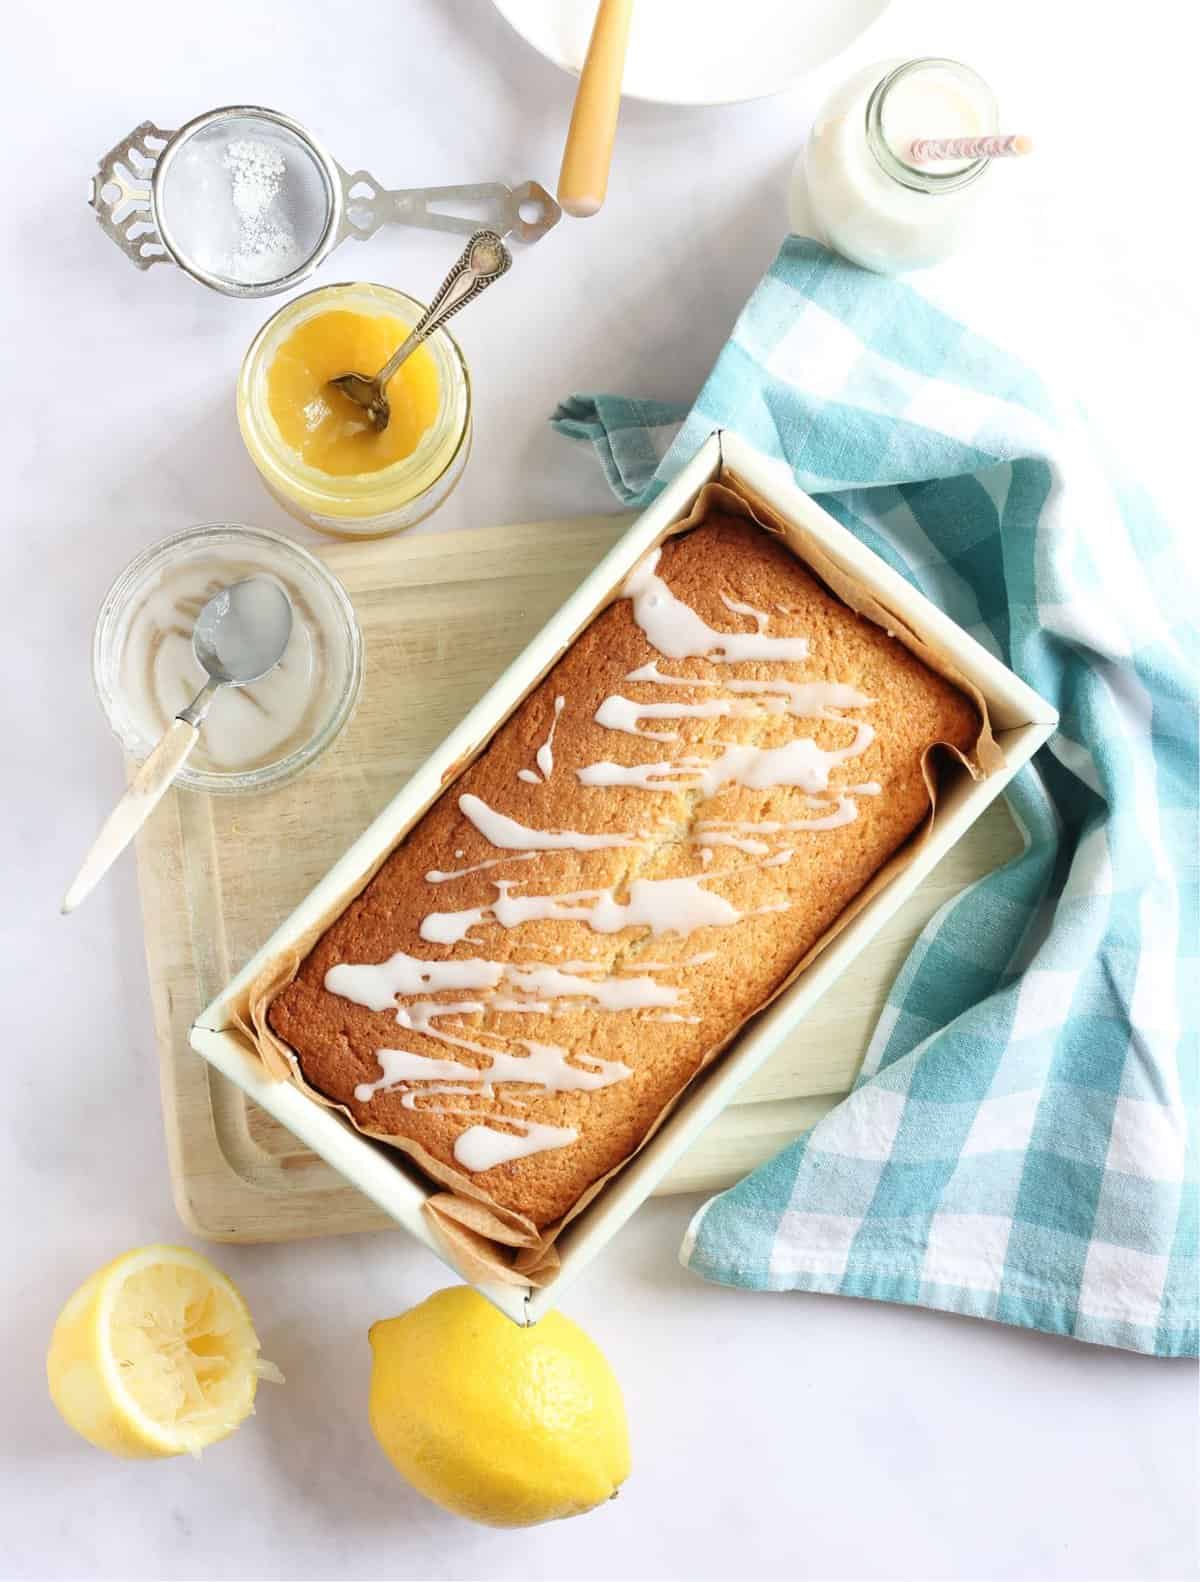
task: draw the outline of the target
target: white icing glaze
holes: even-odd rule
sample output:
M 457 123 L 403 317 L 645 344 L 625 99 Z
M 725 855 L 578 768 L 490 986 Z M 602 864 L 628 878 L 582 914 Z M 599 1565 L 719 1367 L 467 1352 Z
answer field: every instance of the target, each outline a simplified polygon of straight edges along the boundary
M 672 971 L 678 968 L 703 964 L 716 958 L 718 953 L 715 949 L 696 953 L 676 961 L 660 961 L 638 958 L 630 964 L 640 971 Z M 598 967 L 598 963 L 578 962 L 564 963 L 564 971 L 580 971 Z
M 797 682 L 779 678 L 771 678 L 763 681 L 731 678 L 723 684 L 730 690 L 739 693 L 759 693 L 778 694 L 787 699 L 786 712 L 797 717 L 814 718 L 838 717 L 829 711 L 867 707 L 876 701 L 847 683 L 824 681 Z
M 707 831 L 692 837 L 693 843 L 701 847 L 701 861 L 706 864 L 712 860 L 712 847 L 723 846 L 732 847 L 751 855 L 761 855 L 770 852 L 770 845 L 765 841 L 724 831 Z M 745 828 L 751 829 L 756 826 L 748 821 Z
M 645 926 L 654 934 L 671 933 L 686 934 L 704 926 L 726 926 L 740 920 L 743 914 L 724 898 L 704 889 L 704 878 L 687 877 L 666 879 L 635 879 L 630 883 L 628 902 L 618 902 L 612 888 L 553 895 L 511 896 L 509 881 L 493 881 L 501 894 L 491 906 L 427 914 L 420 926 L 421 937 L 433 943 L 455 944 L 467 937 L 471 928 L 483 922 L 495 922 L 508 930 L 528 921 L 547 920 L 582 921 L 595 932 L 614 933 L 631 926 Z
M 482 1000 L 454 1001 L 442 1001 L 418 1000 L 409 1005 L 397 1006 L 395 1016 L 399 1025 L 411 1031 L 440 1036 L 440 1031 L 433 1024 L 436 1017 L 456 1017 L 481 1013 L 487 1008 Z M 487 1046 L 471 1044 L 447 1037 L 446 1041 L 457 1042 L 460 1047 L 468 1047 L 480 1052 L 487 1052 Z
M 762 630 L 751 633 L 721 632 L 709 626 L 690 606 L 676 596 L 655 571 L 662 551 L 655 549 L 634 568 L 623 587 L 622 596 L 632 600 L 634 619 L 654 648 L 669 658 L 699 657 L 719 662 L 736 662 L 746 660 L 804 660 L 809 654 L 809 645 L 806 638 L 773 636 Z
M 826 798 L 811 798 L 809 805 L 817 809 L 830 808 L 830 812 L 808 819 L 788 821 L 720 820 L 708 820 L 700 822 L 696 839 L 699 844 L 738 845 L 739 840 L 724 838 L 727 832 L 753 840 L 758 836 L 783 833 L 827 830 L 854 822 L 858 815 L 857 805 L 852 795 L 843 792 L 838 794 L 833 804 Z M 761 851 L 769 849 L 763 844 Z
M 565 706 L 565 697 L 560 695 L 554 699 L 553 714 L 546 739 L 536 751 L 535 758 L 540 773 L 526 768 L 517 769 L 517 778 L 526 783 L 541 784 L 550 779 L 554 766 L 553 743 L 559 719 Z
M 527 1051 L 522 1055 L 503 1049 L 490 1050 L 464 1043 L 464 1047 L 489 1057 L 490 1064 L 481 1068 L 453 1058 L 438 1058 L 399 1048 L 382 1048 L 374 1051 L 382 1075 L 375 1082 L 357 1084 L 354 1096 L 359 1103 L 368 1103 L 376 1093 L 416 1082 L 428 1084 L 416 1093 L 434 1095 L 456 1091 L 480 1094 L 483 1086 L 513 1082 L 533 1085 L 548 1091 L 592 1091 L 626 1079 L 631 1069 L 620 1062 L 601 1060 L 582 1052 L 575 1057 L 587 1065 L 574 1065 L 559 1046 L 523 1040 L 516 1041 Z M 455 1088 L 446 1088 L 445 1083 L 457 1084 Z
M 477 1120 L 456 1138 L 453 1150 L 457 1162 L 473 1173 L 491 1168 L 497 1164 L 538 1152 L 563 1147 L 576 1140 L 578 1133 L 572 1128 L 555 1126 L 505 1112 L 494 1117 L 495 1125 Z M 432 1093 L 448 1095 L 472 1094 L 477 1090 L 450 1085 L 403 1093 L 401 1103 L 412 1111 L 418 1108 L 416 1101 Z M 424 1112 L 475 1118 L 480 1113 L 472 1108 L 423 1103 L 420 1107 Z M 510 1096 L 505 1100 L 510 1109 L 525 1109 L 524 1103 Z M 490 1089 L 484 1089 L 485 1096 L 491 1097 Z
M 677 1004 L 681 992 L 671 985 L 658 983 L 650 974 L 657 964 L 639 964 L 640 973 L 606 974 L 602 963 L 569 962 L 560 967 L 545 963 L 512 963 L 479 958 L 431 962 L 400 951 L 381 964 L 340 964 L 328 970 L 323 984 L 328 991 L 375 1011 L 391 1009 L 400 996 L 412 996 L 431 991 L 466 989 L 486 992 L 489 1001 L 452 1002 L 421 1000 L 406 1009 L 401 1025 L 425 1032 L 431 1017 L 475 1013 L 489 1008 L 546 1014 L 552 1008 L 545 1002 L 584 998 L 604 1010 L 613 1012 Z M 494 993 L 502 987 L 511 991 L 506 999 Z
M 203 604 L 222 587 L 263 573 L 277 581 L 278 553 L 249 543 L 228 559 L 218 551 L 173 555 L 149 581 L 140 583 L 122 627 L 119 676 L 123 710 L 149 747 L 168 729 L 174 716 L 192 700 L 208 678 L 194 653 L 192 631 Z M 251 687 L 222 687 L 214 698 L 191 763 L 210 772 L 245 771 L 280 760 L 311 737 L 317 722 L 332 713 L 341 666 L 330 658 L 329 596 L 319 591 L 307 572 L 285 576 L 295 612 L 292 630 L 281 662 Z
M 583 997 L 593 1001 L 603 1010 L 617 1012 L 651 1006 L 673 1005 L 679 1000 L 680 991 L 673 986 L 656 982 L 648 973 L 590 978 L 553 966 L 539 966 L 506 968 L 504 979 L 521 993 L 543 1000 Z M 518 1003 L 501 1007 L 508 1009 L 520 1008 Z
M 524 1127 L 523 1133 L 499 1131 L 490 1126 L 479 1124 L 471 1126 L 456 1139 L 453 1150 L 456 1159 L 468 1172 L 477 1173 L 509 1161 L 543 1151 L 564 1147 L 575 1141 L 579 1135 L 574 1128 L 556 1126 L 530 1120 L 509 1123 Z
M 626 674 L 625 680 L 698 689 L 723 690 L 743 694 L 776 694 L 788 700 L 787 712 L 798 717 L 827 717 L 827 711 L 870 706 L 875 700 L 847 683 L 826 681 L 798 682 L 780 678 L 728 678 L 718 681 L 665 674 L 658 669 L 657 661 L 652 661 Z
M 836 804 L 830 812 L 805 821 L 797 821 L 787 827 L 803 833 L 807 833 L 838 828 L 853 822 L 858 818 L 858 808 L 855 799 L 849 795 L 841 794 L 836 799 Z
M 376 964 L 338 964 L 327 971 L 323 984 L 327 991 L 375 1011 L 392 1009 L 397 996 L 451 990 L 470 990 L 491 989 L 498 985 L 504 972 L 504 963 L 478 958 L 436 961 L 421 959 L 398 950 L 387 961 Z
M 730 611 L 754 618 L 758 632 L 765 631 L 769 622 L 768 614 L 746 603 L 731 598 L 722 592 L 720 596 L 723 603 Z
M 721 683 L 708 679 L 697 679 L 667 676 L 658 671 L 657 661 L 652 660 L 626 674 L 625 681 L 659 682 L 701 688 L 719 688 Z
M 548 780 L 552 774 L 554 765 L 553 742 L 559 719 L 565 705 L 565 696 L 556 696 L 554 704 L 554 714 L 546 740 L 537 750 L 535 760 L 544 778 Z
M 415 1111 L 421 1108 L 434 1113 L 477 1113 L 472 1110 L 455 1110 L 427 1104 L 418 1105 L 417 1101 L 433 1094 L 439 1095 L 481 1097 L 490 1101 L 496 1096 L 490 1082 L 473 1085 L 436 1084 L 421 1088 L 408 1088 L 400 1096 L 400 1103 L 405 1108 Z M 526 1108 L 525 1103 L 510 1094 L 505 1096 L 505 1102 L 508 1107 Z
M 698 702 L 643 703 L 617 694 L 606 696 L 593 717 L 603 727 L 661 741 L 678 740 L 678 732 L 639 729 L 638 720 L 731 717 L 749 717 L 786 714 L 806 718 L 841 718 L 831 710 L 844 707 L 863 707 L 874 701 L 842 683 L 748 683 L 738 690 L 755 694 L 744 701 L 733 698 L 713 698 Z M 683 686 L 692 684 L 678 678 Z
M 426 881 L 433 884 L 440 884 L 511 862 L 531 860 L 537 856 L 536 852 L 517 852 L 499 858 L 486 860 L 462 869 L 448 871 L 434 870 L 427 871 L 424 876 Z M 455 856 L 462 856 L 461 852 Z
M 397 1006 L 396 1022 L 406 1030 L 417 1032 L 448 1045 L 483 1057 L 490 1062 L 479 1074 L 488 1083 L 496 1081 L 528 1081 L 545 1088 L 576 1088 L 589 1085 L 602 1086 L 607 1082 L 588 1083 L 580 1080 L 578 1068 L 568 1065 L 569 1051 L 560 1046 L 521 1038 L 506 1040 L 500 1035 L 482 1029 L 477 1037 L 488 1039 L 489 1043 L 481 1043 L 436 1025 L 438 1014 L 450 1015 L 485 1010 L 484 1004 L 447 1005 L 443 1002 L 424 1002 L 418 1007 Z M 528 1057 L 538 1057 L 529 1063 L 525 1058 L 512 1053 L 513 1046 L 524 1049 Z M 614 1067 L 616 1073 L 610 1080 L 619 1080 L 628 1073 L 625 1067 Z M 507 1062 L 520 1061 L 519 1066 L 509 1067 Z
M 785 786 L 798 787 L 812 794 L 828 790 L 830 770 L 864 752 L 875 738 L 874 728 L 865 722 L 856 722 L 854 740 L 844 749 L 822 749 L 812 738 L 798 737 L 778 747 L 761 748 L 751 744 L 729 744 L 716 759 L 707 760 L 691 757 L 626 766 L 603 760 L 575 771 L 581 783 L 591 786 L 634 786 L 653 791 L 670 791 L 683 786 L 711 796 L 727 783 L 762 790 Z
M 697 703 L 641 703 L 617 694 L 606 696 L 593 716 L 596 723 L 606 728 L 665 742 L 678 740 L 678 732 L 639 729 L 638 719 L 708 718 L 755 714 L 770 711 L 730 699 L 719 698 Z M 774 712 L 781 712 L 784 706 L 782 700 L 775 700 Z
M 505 850 L 520 850 L 534 852 L 567 849 L 580 851 L 629 848 L 640 844 L 638 837 L 628 833 L 592 834 L 568 830 L 552 831 L 531 828 L 493 809 L 480 798 L 472 794 L 465 794 L 459 798 L 459 809 L 492 846 Z

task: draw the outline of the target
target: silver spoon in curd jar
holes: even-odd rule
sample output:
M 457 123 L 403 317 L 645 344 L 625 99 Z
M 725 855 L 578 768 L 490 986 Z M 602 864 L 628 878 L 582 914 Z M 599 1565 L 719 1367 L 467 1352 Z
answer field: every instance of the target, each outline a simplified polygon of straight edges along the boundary
M 512 259 L 498 232 L 481 230 L 474 233 L 426 310 L 405 340 L 374 377 L 351 371 L 332 378 L 327 382 L 366 410 L 373 428 L 378 432 L 385 430 L 390 420 L 390 407 L 385 393 L 386 387 L 404 361 L 451 316 L 476 298 L 511 267 Z

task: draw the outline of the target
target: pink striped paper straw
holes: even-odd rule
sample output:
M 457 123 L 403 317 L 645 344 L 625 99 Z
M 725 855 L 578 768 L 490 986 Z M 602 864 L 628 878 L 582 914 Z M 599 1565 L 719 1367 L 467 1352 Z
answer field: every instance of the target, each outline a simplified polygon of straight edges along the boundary
M 1028 154 L 1032 149 L 1032 140 L 1027 135 L 1013 134 L 947 139 L 917 139 L 911 145 L 910 156 L 914 163 L 927 163 L 941 160 L 1007 157 Z

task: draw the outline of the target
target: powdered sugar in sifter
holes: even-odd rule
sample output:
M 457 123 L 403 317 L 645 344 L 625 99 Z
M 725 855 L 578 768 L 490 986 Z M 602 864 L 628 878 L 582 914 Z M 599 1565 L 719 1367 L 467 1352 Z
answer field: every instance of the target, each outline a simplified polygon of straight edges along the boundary
M 140 269 L 171 261 L 202 283 L 232 296 L 257 297 L 281 293 L 307 278 L 348 235 L 365 241 L 387 223 L 468 234 L 483 226 L 526 243 L 536 241 L 558 222 L 562 211 L 543 186 L 531 180 L 514 189 L 500 183 L 386 190 L 367 171 L 346 172 L 305 127 L 279 112 L 251 105 L 212 109 L 171 133 L 144 121 L 104 156 L 93 179 L 90 201 L 105 231 Z

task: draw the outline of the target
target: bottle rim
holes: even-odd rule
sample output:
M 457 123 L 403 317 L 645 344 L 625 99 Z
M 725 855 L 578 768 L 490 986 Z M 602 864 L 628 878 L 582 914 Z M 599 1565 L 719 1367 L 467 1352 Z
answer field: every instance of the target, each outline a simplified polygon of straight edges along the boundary
M 990 130 L 995 130 L 998 120 L 998 107 L 990 86 L 971 68 L 960 62 L 945 57 L 921 57 L 904 62 L 885 75 L 876 85 L 868 99 L 865 111 L 865 132 L 867 145 L 883 174 L 905 188 L 927 195 L 947 194 L 960 191 L 977 181 L 991 162 L 986 156 L 968 162 L 962 169 L 948 172 L 937 172 L 909 163 L 898 156 L 887 141 L 883 129 L 883 115 L 888 93 L 900 82 L 916 72 L 935 68 L 951 72 L 975 90 L 990 107 Z

